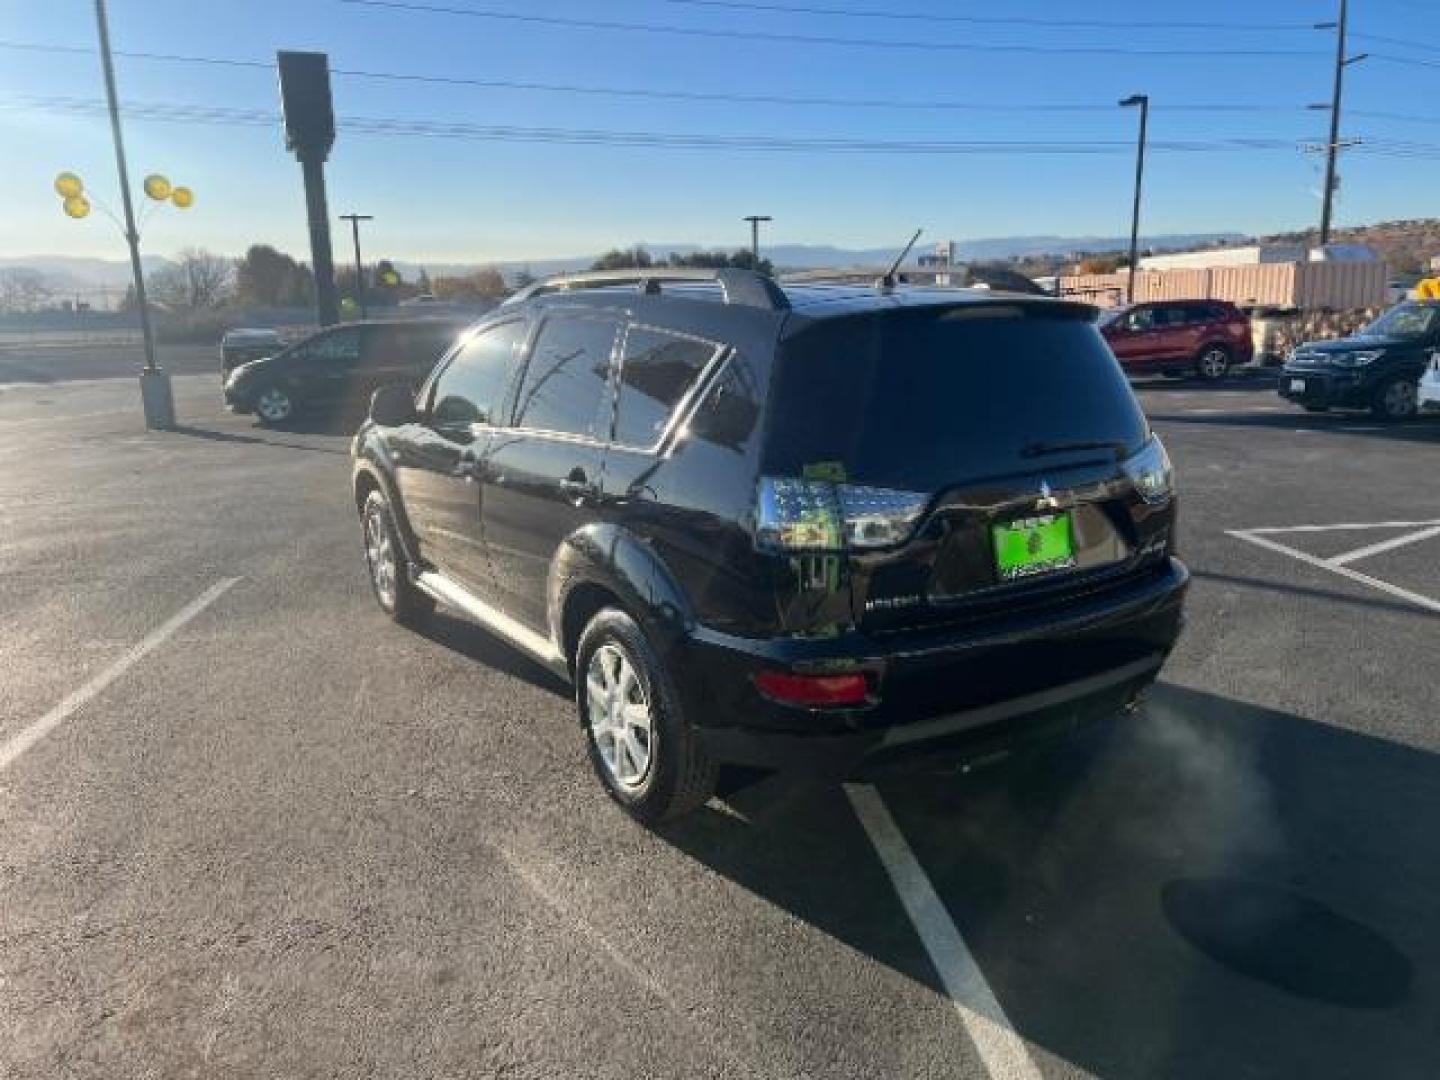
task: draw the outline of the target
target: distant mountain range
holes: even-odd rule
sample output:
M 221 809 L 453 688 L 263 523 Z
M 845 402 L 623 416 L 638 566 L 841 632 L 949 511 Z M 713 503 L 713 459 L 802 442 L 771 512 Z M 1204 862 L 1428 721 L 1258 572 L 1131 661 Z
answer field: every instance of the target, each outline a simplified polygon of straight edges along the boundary
M 54 290 L 123 289 L 130 281 L 129 261 L 49 255 L 0 257 L 0 270 L 19 266 L 39 271 Z M 956 241 L 958 256 L 961 261 L 991 261 L 1023 256 L 1121 250 L 1128 245 L 1128 237 L 1085 237 L 1031 236 Z M 894 247 L 855 249 L 823 245 L 781 244 L 766 246 L 763 253 L 780 269 L 793 270 L 883 265 L 893 259 L 903 243 L 901 239 Z M 481 266 L 495 266 L 508 276 L 525 269 L 537 276 L 588 268 L 599 253 L 569 257 L 465 263 L 395 260 L 396 269 L 408 280 L 414 280 L 422 265 L 431 277 L 468 273 Z M 1246 239 L 1240 233 L 1200 233 L 1146 236 L 1144 242 L 1147 249 L 1170 251 L 1191 249 Z M 641 241 L 641 245 L 657 257 L 712 249 L 702 244 Z M 171 263 L 161 255 L 144 257 L 147 274 Z M 917 254 L 933 251 L 935 239 L 924 237 L 908 260 L 912 265 Z M 291 252 L 298 258 L 306 258 L 306 252 Z

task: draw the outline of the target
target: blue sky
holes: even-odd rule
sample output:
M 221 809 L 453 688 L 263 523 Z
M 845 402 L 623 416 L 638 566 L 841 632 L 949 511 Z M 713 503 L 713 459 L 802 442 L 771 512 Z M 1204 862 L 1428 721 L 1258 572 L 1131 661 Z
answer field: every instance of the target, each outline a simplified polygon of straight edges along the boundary
M 111 0 L 112 37 L 117 50 L 269 61 L 277 48 L 326 50 L 334 68 L 630 89 L 1017 105 L 1098 106 L 1094 112 L 1001 112 L 686 101 L 415 83 L 335 75 L 337 115 L 551 128 L 877 140 L 1133 140 L 1136 117 L 1113 102 L 1136 91 L 1152 95 L 1154 140 L 1323 139 L 1326 118 L 1303 105 L 1328 99 L 1333 36 L 1311 30 L 1133 29 L 965 24 L 726 9 L 673 0 L 416 0 L 455 8 L 756 33 L 1061 49 L 1135 49 L 1139 55 L 923 50 L 702 37 L 555 26 L 372 7 L 331 0 Z M 561 256 L 646 240 L 740 246 L 747 238 L 744 213 L 771 213 L 775 241 L 875 247 L 899 243 L 919 224 L 931 239 L 1027 234 L 1120 234 L 1127 231 L 1133 160 L 1128 151 L 1094 155 L 896 155 L 523 144 L 341 132 L 328 169 L 332 212 L 372 212 L 366 253 L 440 262 Z M 273 71 L 123 58 L 117 61 L 123 101 L 275 111 L 276 127 L 133 121 L 126 125 L 133 173 L 157 170 L 196 189 L 194 210 L 158 213 L 146 226 L 145 248 L 162 254 L 193 244 L 232 254 L 259 240 L 304 255 L 306 243 L 298 165 L 282 149 Z M 100 214 L 80 224 L 61 217 L 49 184 L 59 168 L 76 169 L 100 199 L 116 204 L 113 160 L 103 118 L 35 106 L 34 97 L 98 100 L 104 95 L 96 57 L 0 49 L 0 156 L 7 196 L 0 205 L 0 253 L 121 254 L 113 228 Z M 1318 218 L 1319 159 L 1286 150 L 1154 154 L 1144 224 L 1148 232 L 1287 229 Z M 1431 68 L 1376 58 L 1351 68 L 1347 108 L 1421 116 L 1427 123 L 1355 116 L 1345 134 L 1440 145 L 1440 29 L 1426 29 L 1430 0 L 1353 0 L 1353 31 L 1431 42 L 1432 48 L 1359 39 L 1353 48 L 1429 61 Z M 1303 24 L 1334 17 L 1334 0 L 1089 0 L 1031 0 L 1023 5 L 961 0 L 765 0 L 776 6 L 1063 20 Z M 1357 152 L 1344 160 L 1340 223 L 1437 214 L 1436 162 Z M 0 41 L 94 46 L 90 0 L 0 0 Z M 1166 51 L 1293 50 L 1306 56 L 1166 56 Z M 1277 111 L 1197 113 L 1176 106 L 1259 105 Z

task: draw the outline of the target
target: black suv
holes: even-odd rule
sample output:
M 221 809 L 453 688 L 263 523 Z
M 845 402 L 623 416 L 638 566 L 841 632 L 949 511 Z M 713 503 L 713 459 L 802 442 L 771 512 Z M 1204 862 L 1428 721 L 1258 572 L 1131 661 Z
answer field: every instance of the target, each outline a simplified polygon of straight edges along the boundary
M 1440 303 L 1408 302 L 1395 306 L 1350 338 L 1307 343 L 1297 347 L 1285 361 L 1279 380 L 1279 394 L 1312 412 L 1323 412 L 1333 407 L 1368 409 L 1378 418 L 1390 422 L 1409 419 L 1417 415 L 1417 385 L 1427 366 L 1431 352 L 1440 346 Z
M 668 271 L 562 277 L 530 287 L 476 326 L 413 396 L 407 388 L 380 389 L 354 442 L 354 487 L 373 589 L 382 608 L 404 623 L 424 618 L 438 600 L 484 623 L 573 683 L 594 767 L 611 794 L 635 816 L 649 822 L 694 808 L 711 793 L 718 763 L 806 767 L 833 776 L 868 774 L 919 755 L 963 761 L 1009 749 L 1022 739 L 1126 708 L 1156 677 L 1180 630 L 1188 572 L 1174 556 L 1175 502 L 1170 464 L 1084 304 L 1001 293 L 843 286 L 781 287 L 749 271 Z
M 417 387 L 468 324 L 451 320 L 416 319 L 412 320 L 353 323 L 325 329 L 269 356 L 238 365 L 229 373 L 224 385 L 224 398 L 231 411 L 255 414 L 264 425 L 283 424 L 303 409 L 363 409 L 377 387 L 406 381 Z

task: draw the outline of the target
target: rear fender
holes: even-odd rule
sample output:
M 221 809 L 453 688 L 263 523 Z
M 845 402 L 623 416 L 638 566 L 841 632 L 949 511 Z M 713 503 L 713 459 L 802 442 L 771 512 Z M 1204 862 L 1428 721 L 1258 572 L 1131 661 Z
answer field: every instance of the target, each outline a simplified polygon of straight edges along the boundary
M 623 527 L 597 522 L 574 532 L 562 542 L 551 564 L 547 589 L 547 613 L 554 640 L 564 646 L 564 609 L 577 588 L 591 584 L 610 591 L 661 645 L 667 645 L 688 633 L 695 623 L 692 608 L 674 576 L 649 544 Z

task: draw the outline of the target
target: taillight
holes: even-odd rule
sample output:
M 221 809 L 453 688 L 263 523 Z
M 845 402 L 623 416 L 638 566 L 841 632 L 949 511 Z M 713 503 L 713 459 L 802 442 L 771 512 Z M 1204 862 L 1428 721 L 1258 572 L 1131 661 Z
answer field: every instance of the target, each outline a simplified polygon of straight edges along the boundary
M 757 541 L 760 545 L 786 551 L 821 551 L 864 550 L 897 545 L 910 537 L 928 505 L 929 497 L 919 493 L 825 481 L 764 477 L 759 482 L 757 517 Z
M 843 706 L 864 704 L 869 696 L 865 676 L 860 673 L 817 675 L 798 674 L 774 671 L 763 671 L 755 674 L 754 681 L 757 688 L 763 695 L 779 703 L 805 707 Z

